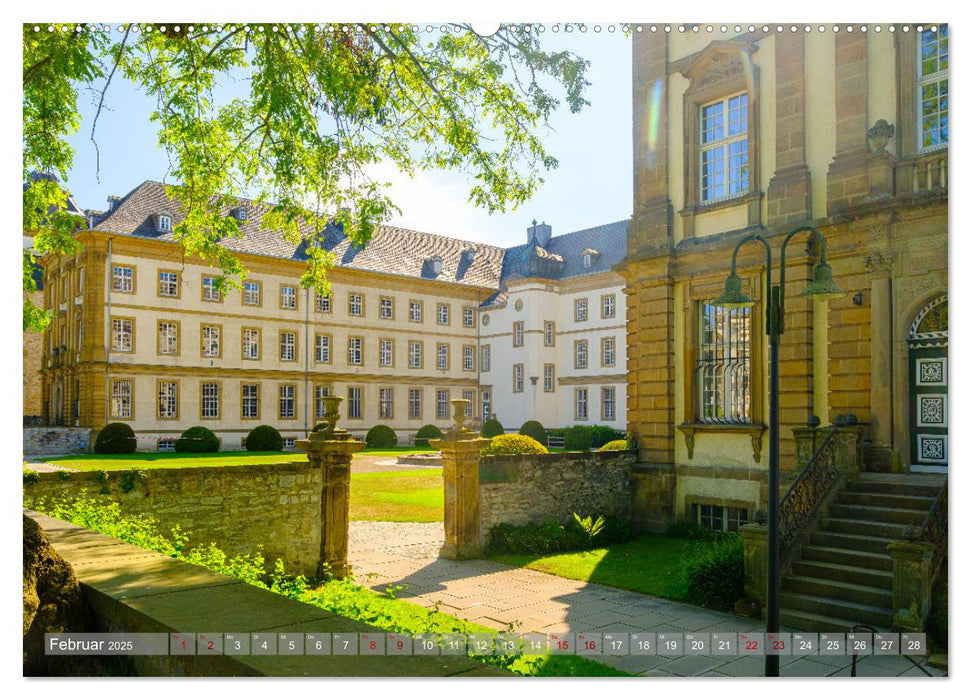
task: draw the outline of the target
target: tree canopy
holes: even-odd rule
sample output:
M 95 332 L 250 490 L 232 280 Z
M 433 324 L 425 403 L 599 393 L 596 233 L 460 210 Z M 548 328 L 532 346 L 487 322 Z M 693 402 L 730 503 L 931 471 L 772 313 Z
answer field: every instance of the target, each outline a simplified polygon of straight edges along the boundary
M 23 181 L 36 172 L 51 174 L 65 182 L 75 154 L 68 138 L 80 128 L 79 91 L 93 89 L 100 110 L 110 96 L 110 83 L 122 76 L 156 99 L 156 109 L 148 116 L 158 127 L 159 145 L 170 157 L 167 193 L 181 204 L 184 219 L 173 230 L 188 255 L 197 255 L 222 271 L 220 286 L 239 287 L 247 271 L 221 241 L 239 235 L 237 220 L 225 214 L 237 195 L 271 205 L 262 222 L 290 240 L 316 236 L 328 220 L 337 220 L 354 243 L 363 246 L 396 209 L 381 183 L 368 176 L 368 166 L 389 161 L 409 175 L 423 169 L 447 169 L 470 177 L 469 201 L 492 212 L 513 208 L 529 199 L 542 182 L 542 171 L 557 167 L 557 160 L 543 148 L 540 134 L 563 99 L 573 113 L 585 106 L 587 61 L 570 52 L 544 50 L 540 36 L 528 26 L 504 26 L 492 37 L 481 37 L 462 24 L 429 34 L 411 25 L 273 25 L 237 24 L 222 26 L 131 25 L 113 29 L 83 25 L 23 26 Z M 66 194 L 52 179 L 35 179 L 24 191 L 24 228 L 33 233 L 36 254 L 78 252 L 72 233 L 85 222 L 65 212 Z M 326 292 L 331 255 L 308 239 L 308 265 L 301 284 Z M 33 254 L 24 250 L 24 328 L 44 329 L 48 314 L 31 304 Z M 247 86 L 226 100 L 224 81 L 241 79 Z

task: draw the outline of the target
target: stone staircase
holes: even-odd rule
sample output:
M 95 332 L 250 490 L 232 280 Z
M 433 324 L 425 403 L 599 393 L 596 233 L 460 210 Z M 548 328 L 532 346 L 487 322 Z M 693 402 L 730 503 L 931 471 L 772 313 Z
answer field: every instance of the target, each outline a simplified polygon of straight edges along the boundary
M 863 473 L 845 485 L 793 563 L 791 574 L 783 577 L 780 601 L 782 625 L 789 628 L 823 632 L 846 632 L 855 624 L 866 624 L 881 630 L 889 630 L 893 622 L 892 587 L 892 560 L 886 549 L 891 542 L 902 540 L 907 526 L 922 524 L 944 479 L 943 475 Z

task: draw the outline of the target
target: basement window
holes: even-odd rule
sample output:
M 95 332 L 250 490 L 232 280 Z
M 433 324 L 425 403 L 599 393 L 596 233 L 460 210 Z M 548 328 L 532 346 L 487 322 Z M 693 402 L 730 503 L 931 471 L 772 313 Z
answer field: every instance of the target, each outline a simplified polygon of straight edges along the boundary
M 691 505 L 692 511 L 692 520 L 703 527 L 711 530 L 723 532 L 738 532 L 740 526 L 748 521 L 748 509 L 708 504 L 696 504 Z
M 157 444 L 157 448 L 159 452 L 175 452 L 175 438 L 163 438 L 158 440 Z

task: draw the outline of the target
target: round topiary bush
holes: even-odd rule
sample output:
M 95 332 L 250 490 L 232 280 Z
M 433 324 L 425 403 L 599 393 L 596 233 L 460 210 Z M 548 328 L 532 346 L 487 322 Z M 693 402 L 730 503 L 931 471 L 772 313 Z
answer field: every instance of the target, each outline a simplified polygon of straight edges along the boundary
M 600 447 L 598 451 L 623 451 L 632 449 L 627 440 L 620 439 L 622 440 L 614 440 L 607 443 Z
M 218 452 L 220 445 L 219 439 L 212 430 L 202 426 L 194 426 L 183 432 L 180 438 L 176 440 L 174 447 L 176 452 L 185 453 L 199 453 Z
M 519 435 L 529 436 L 541 444 L 546 444 L 547 438 L 546 430 L 540 422 L 535 420 L 529 420 L 522 425 L 519 431 Z
M 95 452 L 99 454 L 126 454 L 136 452 L 137 443 L 133 429 L 127 423 L 108 423 L 98 434 L 95 444 Z
M 414 444 L 417 447 L 429 447 L 429 439 L 434 439 L 441 438 L 443 435 L 442 431 L 436 426 L 432 424 L 426 424 L 419 429 L 415 435 Z
M 568 429 L 564 438 L 564 449 L 572 451 L 589 451 L 593 444 L 593 434 L 589 427 L 577 425 Z
M 367 447 L 372 448 L 394 448 L 397 444 L 397 436 L 394 430 L 388 426 L 379 424 L 371 428 L 366 435 L 365 440 Z
M 505 431 L 501 423 L 496 418 L 490 418 L 484 423 L 480 432 L 482 437 L 491 438 L 503 435 Z
M 493 438 L 491 443 L 480 452 L 481 455 L 507 455 L 530 454 L 546 454 L 549 452 L 547 448 L 529 436 L 513 434 L 501 435 Z
M 280 452 L 283 448 L 283 441 L 280 432 L 272 426 L 268 425 L 261 425 L 252 429 L 249 433 L 246 438 L 245 446 L 247 451 L 259 451 Z

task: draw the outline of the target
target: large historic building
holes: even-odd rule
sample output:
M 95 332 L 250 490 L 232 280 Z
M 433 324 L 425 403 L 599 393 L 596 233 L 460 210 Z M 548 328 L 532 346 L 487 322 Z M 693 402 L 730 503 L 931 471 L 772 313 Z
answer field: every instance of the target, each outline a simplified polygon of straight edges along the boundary
M 814 225 L 825 235 L 828 261 L 846 296 L 823 303 L 800 298 L 820 253 L 807 234 L 794 240 L 787 250 L 785 331 L 781 341 L 782 470 L 795 469 L 793 430 L 817 414 L 825 426 L 839 414 L 853 414 L 865 427 L 865 465 L 869 470 L 888 470 L 893 462 L 912 472 L 947 469 L 948 28 L 942 25 L 831 29 L 759 26 L 713 36 L 702 31 L 633 34 L 634 204 L 622 274 L 626 280 L 628 335 L 628 424 L 639 440 L 639 502 L 635 508 L 642 527 L 659 528 L 675 518 L 695 519 L 718 528 L 734 529 L 765 503 L 768 394 L 764 248 L 751 243 L 740 250 L 737 269 L 755 308 L 729 311 L 711 303 L 723 291 L 734 245 L 746 234 L 760 232 L 771 243 L 776 278 L 782 237 L 799 226 Z

